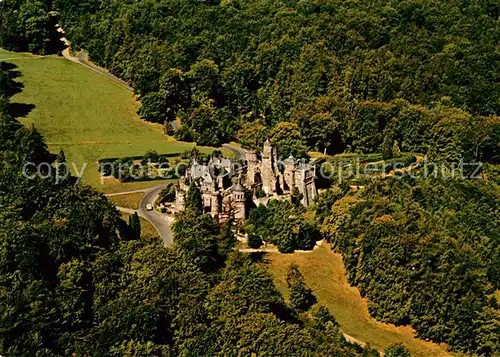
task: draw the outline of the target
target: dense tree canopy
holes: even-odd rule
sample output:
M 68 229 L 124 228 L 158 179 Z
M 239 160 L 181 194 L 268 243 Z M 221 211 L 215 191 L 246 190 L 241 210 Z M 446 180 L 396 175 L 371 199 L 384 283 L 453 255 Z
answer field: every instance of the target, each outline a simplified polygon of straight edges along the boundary
M 430 129 L 436 121 L 427 117 L 427 111 L 437 107 L 458 108 L 479 122 L 488 122 L 487 116 L 500 115 L 499 53 L 500 29 L 498 22 L 500 7 L 495 0 L 480 1 L 446 0 L 433 1 L 401 0 L 359 2 L 302 0 L 282 2 L 241 0 L 237 1 L 145 0 L 138 1 L 100 0 L 82 2 L 78 0 L 10 0 L 5 6 L 3 40 L 7 48 L 46 51 L 55 10 L 75 49 L 87 49 L 94 61 L 130 83 L 142 100 L 141 114 L 145 119 L 161 123 L 181 117 L 182 125 L 178 137 L 212 145 L 237 137 L 237 131 L 255 123 L 261 123 L 270 130 L 283 121 L 300 127 L 300 141 L 311 149 L 339 152 L 347 149 L 364 152 L 378 150 L 384 139 L 386 125 L 395 121 L 397 139 L 402 150 L 421 150 L 422 143 L 433 143 L 417 133 Z M 440 111 L 440 120 L 456 116 L 452 113 Z
M 307 287 L 305 283 L 302 275 L 299 270 L 298 266 L 293 264 L 289 266 L 286 279 L 287 283 L 290 293 L 290 305 L 295 309 L 299 311 L 307 311 L 317 301 L 311 289 Z
M 370 299 L 369 309 L 371 314 L 379 320 L 400 324 L 412 324 L 421 337 L 446 342 L 458 350 L 474 351 L 482 355 L 496 355 L 500 350 L 500 325 L 498 304 L 493 293 L 500 288 L 500 214 L 499 210 L 500 192 L 495 184 L 476 181 L 412 178 L 405 178 L 374 182 L 359 195 L 348 195 L 338 200 L 332 205 L 331 212 L 323 220 L 322 231 L 336 249 L 342 252 L 351 283 L 359 287 L 362 293 Z
M 287 307 L 266 271 L 247 257 L 232 251 L 235 243 L 230 224 L 220 225 L 209 216 L 193 210 L 178 216 L 174 227 L 175 245 L 165 249 L 159 241 L 140 238 L 140 224 L 137 216 L 133 215 L 127 230 L 116 208 L 102 195 L 72 179 L 57 181 L 57 169 L 50 165 L 52 156 L 48 153 L 42 137 L 35 129 L 24 128 L 13 116 L 9 99 L 15 74 L 0 62 L 0 83 L 11 83 L 0 88 L 0 354 L 6 356 L 128 356 L 214 355 L 322 356 L 326 355 L 361 356 L 363 352 L 347 343 L 337 329 L 330 330 L 299 320 Z M 45 163 L 46 170 L 35 176 L 33 168 L 22 171 L 27 161 L 34 165 Z M 64 155 L 60 153 L 57 161 L 62 164 Z
M 0 37 L 0 46 L 15 51 L 28 51 L 40 54 L 47 54 L 54 53 L 62 49 L 63 44 L 60 40 L 60 35 L 57 31 L 56 25 L 58 21 L 58 17 L 52 5 L 52 1 L 40 0 L 8 0 L 0 3 L 0 22 L 1 26 Z
M 304 209 L 301 205 L 295 206 L 288 201 L 271 199 L 266 206 L 261 205 L 251 210 L 247 224 L 246 230 L 249 235 L 249 244 L 256 249 L 263 241 L 274 244 L 282 253 L 290 253 L 297 249 L 306 250 L 311 250 L 315 245 L 316 241 L 320 240 L 320 235 L 315 223 L 305 219 L 304 213 Z

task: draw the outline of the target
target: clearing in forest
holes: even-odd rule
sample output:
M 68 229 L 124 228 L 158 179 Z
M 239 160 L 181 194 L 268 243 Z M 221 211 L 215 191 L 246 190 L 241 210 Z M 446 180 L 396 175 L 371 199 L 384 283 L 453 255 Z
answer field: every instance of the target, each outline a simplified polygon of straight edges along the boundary
M 24 84 L 23 91 L 12 98 L 12 102 L 31 104 L 35 106 L 32 110 L 19 120 L 26 125 L 34 125 L 44 136 L 52 153 L 57 153 L 63 147 L 68 163 L 74 162 L 80 171 L 83 164 L 88 163 L 84 173 L 84 181 L 105 192 L 126 191 L 158 185 L 158 181 L 129 183 L 124 184 L 112 179 L 106 179 L 104 185 L 100 185 L 100 175 L 97 169 L 99 159 L 106 158 L 143 155 L 147 150 L 155 150 L 161 154 L 179 152 L 192 148 L 194 144 L 179 142 L 163 134 L 161 125 L 144 122 L 136 114 L 140 105 L 135 99 L 133 94 L 123 86 L 89 69 L 58 56 L 35 56 L 30 54 L 14 53 L 0 49 L 0 61 L 7 61 L 16 65 L 21 76 L 16 79 Z M 214 149 L 207 149 L 201 151 L 209 152 Z
M 325 242 L 321 247 L 310 253 L 300 253 L 288 254 L 270 253 L 265 256 L 266 267 L 273 279 L 279 291 L 287 298 L 288 292 L 286 281 L 287 268 L 291 264 L 297 264 L 304 277 L 306 283 L 314 292 L 320 303 L 329 309 L 340 325 L 342 332 L 360 341 L 366 342 L 381 352 L 390 345 L 399 342 L 403 343 L 414 356 L 428 357 L 451 356 L 442 346 L 415 338 L 414 330 L 410 326 L 401 327 L 379 322 L 370 316 L 368 312 L 368 299 L 360 297 L 359 289 L 349 286 L 341 255 L 333 252 Z

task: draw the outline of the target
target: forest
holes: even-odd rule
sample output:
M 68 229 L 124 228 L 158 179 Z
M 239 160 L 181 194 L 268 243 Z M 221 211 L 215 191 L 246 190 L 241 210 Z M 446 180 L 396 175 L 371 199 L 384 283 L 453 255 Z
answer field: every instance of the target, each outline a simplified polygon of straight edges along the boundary
M 500 288 L 500 187 L 497 183 L 469 180 L 414 178 L 407 177 L 400 179 L 377 180 L 359 194 L 343 194 L 338 190 L 326 193 L 319 201 L 317 218 L 323 234 L 336 250 L 342 253 L 351 284 L 359 287 L 361 294 L 369 298 L 369 313 L 379 320 L 401 325 L 411 324 L 417 331 L 419 337 L 439 342 L 447 342 L 456 350 L 475 353 L 481 356 L 496 356 L 500 351 L 500 308 L 494 293 Z
M 443 0 L 338 1 L 288 0 L 283 2 L 234 0 L 143 0 L 139 1 L 105 0 L 74 1 L 9 0 L 3 21 L 7 30 L 0 34 L 4 47 L 46 53 L 57 40 L 50 31 L 54 17 L 65 30 L 74 50 L 87 49 L 92 60 L 131 84 L 143 104 L 139 114 L 146 120 L 165 124 L 166 131 L 182 140 L 195 141 L 200 145 L 217 145 L 236 138 L 245 146 L 257 147 L 269 136 L 280 146 L 285 157 L 290 153 L 301 157 L 308 149 L 334 153 L 346 151 L 365 153 L 380 151 L 396 141 L 401 150 L 428 153 L 438 139 L 438 147 L 445 152 L 434 153 L 441 159 L 462 155 L 485 161 L 498 161 L 500 98 L 499 68 L 500 6 L 497 1 Z
M 170 248 L 164 248 L 158 240 L 139 239 L 137 223 L 132 218 L 129 225 L 123 221 L 114 206 L 101 194 L 69 177 L 62 182 L 55 179 L 65 155 L 54 156 L 48 153 L 43 137 L 33 128 L 25 128 L 16 120 L 18 103 L 10 103 L 9 98 L 23 88 L 15 79 L 19 74 L 11 64 L 0 62 L 0 340 L 0 354 L 7 356 L 122 356 L 222 355 L 312 356 L 316 355 L 359 356 L 379 356 L 378 352 L 348 344 L 342 336 L 334 317 L 323 307 L 318 305 L 297 268 L 290 267 L 289 287 L 294 299 L 288 305 L 275 288 L 270 276 L 249 257 L 232 250 L 235 240 L 229 224 L 218 224 L 210 215 L 200 215 L 190 209 L 178 218 L 174 228 L 176 244 Z M 23 170 L 24 162 L 53 162 L 40 176 Z M 397 350 L 403 346 L 392 346 Z

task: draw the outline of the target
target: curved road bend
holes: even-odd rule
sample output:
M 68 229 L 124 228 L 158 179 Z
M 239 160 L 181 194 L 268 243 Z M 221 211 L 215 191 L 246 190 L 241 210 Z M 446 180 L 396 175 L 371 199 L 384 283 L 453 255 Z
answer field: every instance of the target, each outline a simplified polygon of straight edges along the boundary
M 144 195 L 139 202 L 138 214 L 150 222 L 155 228 L 158 232 L 163 241 L 165 246 L 167 247 L 173 244 L 173 234 L 170 228 L 170 226 L 173 221 L 173 219 L 164 214 L 159 213 L 156 210 L 148 211 L 146 207 L 149 204 L 154 207 L 154 203 L 161 190 L 166 186 L 162 185 L 163 186 L 158 186 L 146 191 Z
M 141 217 L 147 220 L 157 231 L 164 244 L 165 248 L 173 244 L 173 234 L 170 228 L 171 223 L 174 222 L 172 218 L 158 212 L 156 210 L 148 211 L 146 207 L 150 203 L 154 208 L 154 202 L 161 190 L 166 186 L 162 185 L 148 189 L 131 191 L 109 194 L 105 196 L 109 197 L 133 193 L 144 192 L 144 196 L 139 200 L 139 207 L 137 210 L 121 207 L 117 207 L 118 210 L 125 213 L 132 214 L 136 213 Z
M 154 208 L 154 203 L 157 197 L 165 185 L 161 185 L 149 189 L 145 189 L 107 194 L 107 197 L 143 192 L 144 196 L 139 200 L 139 207 L 137 210 L 121 207 L 116 207 L 122 212 L 132 214 L 137 212 L 139 216 L 150 222 L 157 231 L 163 241 L 165 246 L 167 247 L 173 244 L 173 234 L 169 226 L 173 223 L 173 218 L 160 213 L 155 210 L 151 211 L 147 210 L 146 205 L 151 204 Z M 224 144 L 223 146 L 234 153 L 236 160 L 245 160 L 246 156 L 246 152 L 244 149 L 228 144 Z

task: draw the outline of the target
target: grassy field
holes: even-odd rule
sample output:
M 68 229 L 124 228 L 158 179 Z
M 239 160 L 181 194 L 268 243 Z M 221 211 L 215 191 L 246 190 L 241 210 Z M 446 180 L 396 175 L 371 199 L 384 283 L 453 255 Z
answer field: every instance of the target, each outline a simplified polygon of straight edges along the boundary
M 128 194 L 122 195 L 108 197 L 108 198 L 111 202 L 117 206 L 127 208 L 134 209 L 138 209 L 139 207 L 139 203 L 140 199 L 144 196 L 144 193 L 132 193 Z
M 306 283 L 312 288 L 320 303 L 327 307 L 335 317 L 339 323 L 343 332 L 361 341 L 367 342 L 373 347 L 379 350 L 383 350 L 390 345 L 397 342 L 401 342 L 409 349 L 413 356 L 431 357 L 444 356 L 451 356 L 442 347 L 436 344 L 420 340 L 415 338 L 413 329 L 409 327 L 397 327 L 393 325 L 379 322 L 369 316 L 368 311 L 367 299 L 361 298 L 358 290 L 348 284 L 345 269 L 342 263 L 341 255 L 333 253 L 327 245 L 323 246 L 311 253 L 279 254 L 270 253 L 265 256 L 266 266 L 272 276 L 277 287 L 287 299 L 288 293 L 286 282 L 286 272 L 289 265 L 293 263 L 297 264 L 304 276 Z
M 141 237 L 145 239 L 160 239 L 158 233 L 154 227 L 146 220 L 144 218 L 140 218 L 141 230 Z M 128 222 L 129 218 L 131 215 L 127 213 L 122 212 L 121 215 L 123 219 L 127 222 Z
M 22 76 L 17 79 L 24 84 L 23 92 L 13 97 L 11 101 L 35 105 L 34 109 L 24 118 L 19 119 L 26 125 L 34 125 L 45 137 L 51 152 L 56 153 L 63 147 L 68 163 L 75 163 L 77 169 L 81 172 L 83 165 L 87 164 L 84 171 L 83 181 L 105 192 L 113 192 L 131 190 L 153 186 L 153 182 L 142 182 L 123 184 L 115 180 L 105 180 L 102 184 L 97 168 L 97 160 L 102 158 L 141 155 L 151 149 L 163 153 L 182 152 L 193 147 L 194 144 L 179 142 L 162 134 L 162 125 L 147 123 L 140 120 L 136 113 L 140 104 L 135 99 L 133 94 L 123 86 L 84 67 L 56 56 L 41 57 L 28 54 L 12 53 L 0 49 L 0 61 L 5 60 L 18 66 Z M 204 152 L 211 152 L 213 148 L 199 148 Z

